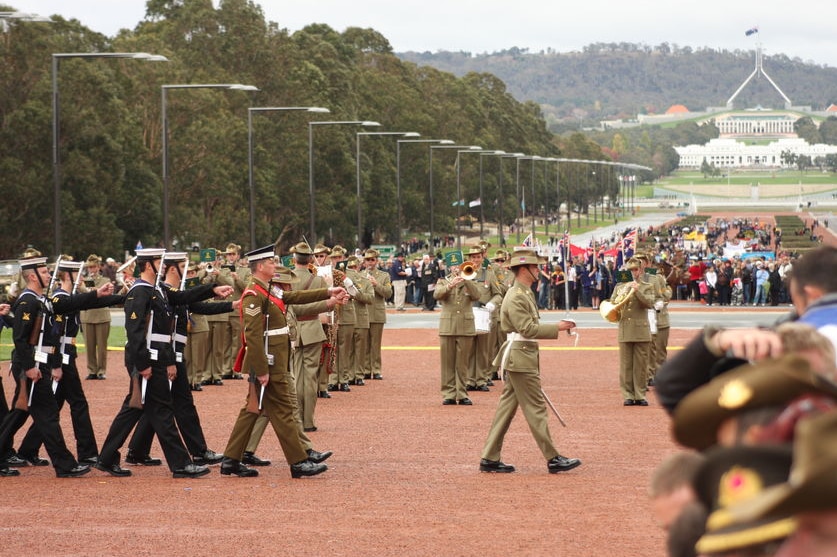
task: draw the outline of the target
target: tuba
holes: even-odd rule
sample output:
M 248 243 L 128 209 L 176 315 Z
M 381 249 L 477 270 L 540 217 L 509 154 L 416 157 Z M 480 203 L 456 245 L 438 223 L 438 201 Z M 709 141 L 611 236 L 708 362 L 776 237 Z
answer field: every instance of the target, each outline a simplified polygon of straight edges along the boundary
M 463 263 L 460 267 L 460 275 L 463 279 L 468 280 L 474 280 L 477 275 L 477 271 L 475 265 L 469 261 Z
M 636 291 L 633 289 L 629 289 L 627 293 L 618 293 L 613 302 L 606 300 L 599 303 L 599 310 L 602 318 L 611 323 L 618 323 L 621 319 L 622 309 L 633 296 Z

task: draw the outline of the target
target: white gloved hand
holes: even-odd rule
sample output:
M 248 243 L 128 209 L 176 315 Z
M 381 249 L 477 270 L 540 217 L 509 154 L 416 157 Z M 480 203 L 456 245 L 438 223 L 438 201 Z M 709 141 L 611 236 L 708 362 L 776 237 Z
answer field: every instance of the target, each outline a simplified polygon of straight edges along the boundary
M 349 277 L 343 279 L 343 284 L 346 289 L 347 293 L 351 296 L 356 296 L 360 293 L 357 288 Z
M 661 311 L 662 310 L 664 306 L 664 302 L 661 300 L 657 300 L 654 305 L 654 309 L 657 311 Z
M 489 303 L 485 304 L 485 308 L 492 312 L 496 309 L 496 305 L 492 302 L 487 302 Z

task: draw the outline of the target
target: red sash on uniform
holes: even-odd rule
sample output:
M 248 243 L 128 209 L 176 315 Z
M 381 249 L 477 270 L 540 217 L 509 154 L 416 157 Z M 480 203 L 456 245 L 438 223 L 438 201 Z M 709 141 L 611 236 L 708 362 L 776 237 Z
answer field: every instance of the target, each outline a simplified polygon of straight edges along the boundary
M 269 301 L 278 307 L 283 314 L 286 314 L 286 307 L 282 299 L 275 296 L 267 291 L 259 284 L 254 283 L 254 289 L 245 289 L 242 293 L 240 300 L 249 295 L 255 295 L 259 293 L 267 297 Z M 246 341 L 244 333 L 243 316 L 243 304 L 239 309 L 239 314 L 241 326 L 241 346 L 235 360 L 233 367 L 233 372 L 238 373 L 242 373 L 243 363 L 244 356 L 246 352 Z M 266 313 L 263 307 L 263 313 Z

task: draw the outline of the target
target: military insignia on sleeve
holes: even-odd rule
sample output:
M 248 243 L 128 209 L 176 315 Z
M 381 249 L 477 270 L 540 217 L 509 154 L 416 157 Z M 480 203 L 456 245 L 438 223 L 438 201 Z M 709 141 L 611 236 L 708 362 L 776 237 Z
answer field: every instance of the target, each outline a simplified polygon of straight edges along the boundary
M 52 298 L 52 303 L 54 304 L 58 302 L 60 297 L 56 296 Z
M 63 322 L 63 316 L 61 315 L 57 315 L 55 319 L 57 323 L 58 322 Z
M 137 316 L 135 312 L 132 312 L 129 318 L 129 319 L 133 320 L 137 319 Z
M 30 319 L 30 313 L 24 312 L 22 318 L 20 318 L 24 321 L 29 321 Z
M 255 316 L 261 313 L 261 309 L 258 307 L 254 307 L 254 304 L 252 304 L 248 307 L 244 308 L 244 313 L 249 316 Z

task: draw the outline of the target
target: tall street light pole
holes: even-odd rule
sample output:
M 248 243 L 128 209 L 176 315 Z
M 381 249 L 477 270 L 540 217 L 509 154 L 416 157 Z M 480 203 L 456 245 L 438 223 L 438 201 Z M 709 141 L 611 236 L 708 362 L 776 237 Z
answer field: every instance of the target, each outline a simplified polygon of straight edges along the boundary
M 482 155 L 498 155 L 505 154 L 505 151 L 484 151 L 481 149 L 466 149 L 457 151 L 456 169 L 457 177 L 457 183 L 456 202 L 457 210 L 456 225 L 457 249 L 461 249 L 461 236 L 460 229 L 461 209 L 464 204 L 464 199 L 462 198 L 460 181 L 461 173 L 461 166 L 460 155 L 467 153 L 480 153 L 480 181 L 482 177 L 481 168 Z M 482 227 L 481 229 L 481 236 L 482 234 Z
M 499 194 L 499 241 L 500 247 L 505 247 L 505 240 L 503 231 L 504 227 L 504 192 L 503 188 L 504 182 L 504 172 L 502 162 L 503 158 L 513 158 L 517 159 L 526 155 L 523 153 L 511 153 L 500 156 Z
M 420 137 L 420 134 L 416 132 L 356 132 L 356 186 L 357 190 L 356 194 L 357 198 L 357 236 L 356 243 L 359 248 L 363 248 L 368 247 L 363 244 L 362 218 L 361 165 L 361 136 L 391 136 L 414 137 Z
M 315 121 L 309 122 L 309 214 L 309 232 L 310 238 L 309 242 L 317 242 L 315 210 L 314 164 L 313 139 L 313 130 L 315 126 L 322 125 L 354 125 L 368 127 L 375 127 L 380 126 L 380 123 L 372 121 L 363 121 L 356 120 L 352 121 Z
M 255 200 L 254 169 L 254 147 L 252 117 L 256 113 L 280 111 L 303 111 L 311 113 L 329 113 L 330 109 L 319 107 L 252 107 L 248 109 L 248 168 L 250 235 L 250 248 L 253 249 L 257 248 L 255 229 Z
M 58 80 L 59 63 L 61 59 L 74 58 L 125 58 L 149 61 L 168 61 L 167 57 L 140 52 L 78 53 L 52 53 L 52 106 L 53 110 L 52 127 L 53 188 L 54 202 L 54 251 L 56 256 L 62 252 L 61 209 L 61 184 L 62 180 L 61 171 L 60 144 L 60 102 Z
M 430 220 L 430 234 L 429 245 L 432 252 L 434 239 L 434 204 L 433 171 L 433 149 L 452 149 L 481 151 L 482 147 L 474 145 L 469 146 L 465 145 L 447 145 L 434 145 L 430 147 L 429 174 L 429 198 Z
M 396 165 L 397 169 L 396 180 L 397 206 L 397 221 L 396 242 L 400 249 L 401 241 L 401 232 L 403 225 L 401 194 L 401 166 L 400 149 L 402 143 L 434 143 L 442 145 L 453 145 L 454 141 L 446 139 L 399 139 L 396 143 Z M 432 150 L 430 153 L 432 162 Z
M 484 194 L 483 189 L 483 157 L 488 156 L 503 156 L 507 152 L 500 150 L 480 152 L 479 163 L 479 194 L 478 198 L 480 215 L 480 239 L 484 239 L 484 211 L 483 198 Z
M 235 84 L 207 84 L 167 84 L 161 86 L 162 96 L 162 108 L 161 112 L 162 116 L 162 166 L 163 188 L 163 212 L 164 234 L 164 244 L 167 250 L 171 248 L 171 241 L 169 223 L 169 199 L 168 136 L 167 101 L 167 92 L 172 89 L 221 89 L 247 91 L 259 91 L 257 87 L 251 85 Z

